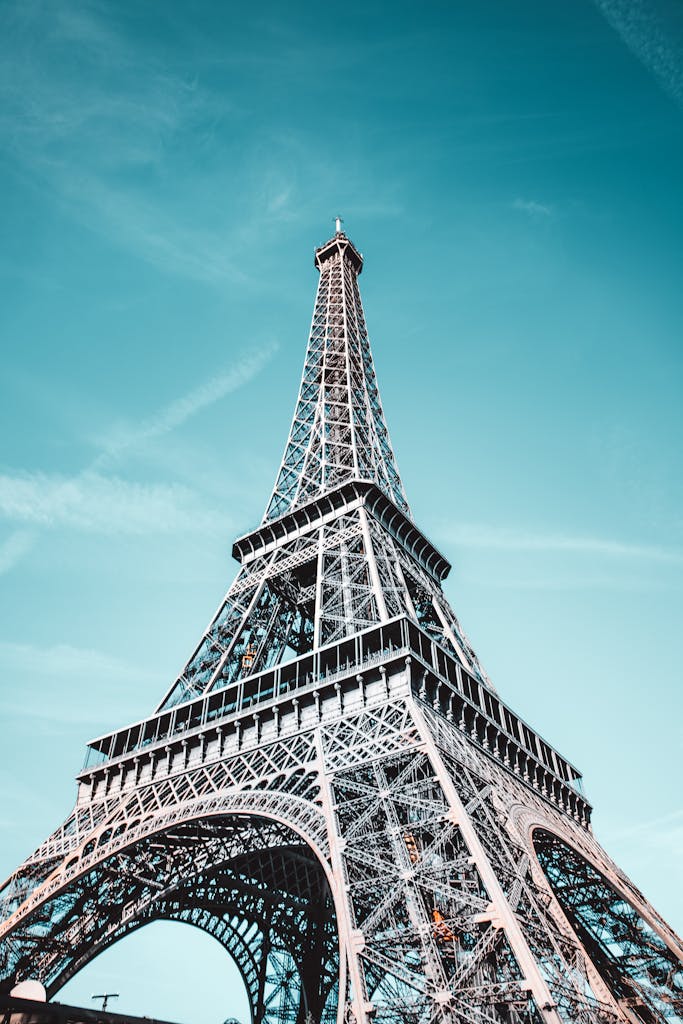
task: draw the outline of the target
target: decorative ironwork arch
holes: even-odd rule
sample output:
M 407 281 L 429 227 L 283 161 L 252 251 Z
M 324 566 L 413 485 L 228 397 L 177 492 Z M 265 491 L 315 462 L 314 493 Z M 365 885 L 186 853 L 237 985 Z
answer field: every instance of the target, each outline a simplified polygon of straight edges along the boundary
M 547 829 L 536 828 L 532 836 L 535 853 L 562 911 L 592 962 L 628 1020 L 642 1024 L 668 1024 L 683 1019 L 683 964 L 614 880 L 610 880 L 576 848 Z
M 197 926 L 217 938 L 234 959 L 246 984 L 254 1020 L 284 1024 L 302 1024 L 310 1011 L 319 1021 L 336 1021 L 340 963 L 335 904 L 327 861 L 299 823 L 284 820 L 283 814 L 254 813 L 253 800 L 248 813 L 241 808 L 200 816 L 183 815 L 181 820 L 162 819 L 142 836 L 128 837 L 128 844 L 109 848 L 93 862 L 102 846 L 89 840 L 92 850 L 81 863 L 83 870 L 67 880 L 29 915 L 22 927 L 23 952 L 17 972 L 41 976 L 51 996 L 101 952 L 139 928 L 155 920 L 178 920 Z M 46 920 L 53 922 L 48 940 L 41 928 Z
M 328 875 L 328 881 L 332 877 L 327 864 L 327 840 L 324 816 L 316 803 L 293 794 L 281 791 L 245 789 L 237 793 L 233 791 L 211 792 L 209 796 L 188 798 L 184 795 L 169 802 L 162 809 L 156 806 L 143 817 L 138 812 L 136 794 L 116 808 L 80 846 L 74 841 L 70 848 L 71 853 L 55 866 L 51 860 L 47 866 L 36 864 L 35 880 L 28 880 L 29 892 L 23 891 L 23 901 L 15 912 L 9 915 L 5 924 L 12 928 L 87 872 L 113 853 L 122 851 L 137 840 L 146 838 L 172 826 L 208 817 L 223 815 L 238 815 L 269 819 L 289 828 L 313 849 Z M 113 829 L 107 847 L 100 844 L 99 839 L 113 825 Z M 3 895 L 8 902 L 13 898 L 8 894 L 14 880 L 10 878 L 4 887 Z

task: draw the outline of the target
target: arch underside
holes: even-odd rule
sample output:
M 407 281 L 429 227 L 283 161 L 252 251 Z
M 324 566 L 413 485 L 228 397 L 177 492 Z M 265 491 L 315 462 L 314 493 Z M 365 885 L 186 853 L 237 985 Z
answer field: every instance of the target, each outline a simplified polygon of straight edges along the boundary
M 336 917 L 324 868 L 313 850 L 287 825 L 264 818 L 225 815 L 194 820 L 154 833 L 104 858 L 39 907 L 5 941 L 15 977 L 40 977 L 51 996 L 98 954 L 133 931 L 155 920 L 176 920 L 201 928 L 219 941 L 236 962 L 247 989 L 253 1020 L 270 1024 L 303 1024 L 308 1014 L 326 1024 L 336 1020 L 339 959 Z
M 536 855 L 560 906 L 581 944 L 628 1020 L 641 1024 L 672 1024 L 683 1020 L 683 964 L 632 904 L 603 874 L 575 849 L 550 831 L 541 828 L 534 830 L 533 839 Z
M 39 977 L 53 994 L 97 954 L 136 928 L 158 919 L 185 921 L 210 933 L 232 954 L 244 978 L 256 1023 L 303 1024 L 354 1019 L 383 1024 L 540 1024 L 549 1006 L 564 1024 L 670 1024 L 681 1019 L 680 966 L 663 941 L 642 920 L 650 912 L 640 903 L 640 917 L 604 878 L 612 876 L 589 833 L 534 797 L 432 709 L 397 701 L 366 708 L 329 724 L 321 737 L 337 846 L 324 844 L 321 803 L 259 789 L 200 797 L 192 804 L 159 803 L 168 790 L 156 789 L 157 811 L 145 824 L 116 812 L 66 855 L 58 886 L 55 871 L 35 893 L 36 905 L 12 922 L 0 951 L 0 976 Z M 517 805 L 525 807 L 536 831 L 553 828 L 576 844 L 583 836 L 583 856 L 552 836 L 534 857 L 531 826 L 521 829 L 511 813 Z M 335 872 L 344 953 L 340 956 L 327 850 L 341 859 Z M 519 925 L 533 969 L 501 916 L 505 904 Z M 529 988 L 535 970 L 544 979 L 549 995 Z M 433 751 L 420 739 L 419 722 L 435 737 Z M 239 765 L 253 767 L 249 751 L 240 755 Z M 631 939 L 625 945 L 618 928 L 628 928 Z M 488 864 L 496 885 L 480 872 Z M 319 792 L 309 778 L 307 794 Z M 597 920 L 607 938 L 595 933 Z

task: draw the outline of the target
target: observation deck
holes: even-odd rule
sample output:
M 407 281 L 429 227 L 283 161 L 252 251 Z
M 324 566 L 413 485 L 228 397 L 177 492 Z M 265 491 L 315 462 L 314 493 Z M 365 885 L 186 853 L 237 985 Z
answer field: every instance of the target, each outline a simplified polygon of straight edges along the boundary
M 356 508 L 364 507 L 411 556 L 439 583 L 447 577 L 451 569 L 451 564 L 373 480 L 352 479 L 275 519 L 266 521 L 257 529 L 237 539 L 233 544 L 232 553 L 235 559 L 244 565 L 272 551 L 283 544 L 308 534 Z
M 253 675 L 90 742 L 83 771 L 79 775 L 79 804 L 102 800 L 160 778 L 185 773 L 190 768 L 272 742 L 278 738 L 410 693 L 448 722 L 454 723 L 467 739 L 533 791 L 587 828 L 592 810 L 582 792 L 581 773 L 492 692 L 472 676 L 441 644 L 405 615 L 354 636 Z
M 314 263 L 316 268 L 320 270 L 323 264 L 337 253 L 339 253 L 347 258 L 353 267 L 357 275 L 361 274 L 363 266 L 363 257 L 343 232 L 338 232 L 335 236 L 323 245 L 315 250 Z

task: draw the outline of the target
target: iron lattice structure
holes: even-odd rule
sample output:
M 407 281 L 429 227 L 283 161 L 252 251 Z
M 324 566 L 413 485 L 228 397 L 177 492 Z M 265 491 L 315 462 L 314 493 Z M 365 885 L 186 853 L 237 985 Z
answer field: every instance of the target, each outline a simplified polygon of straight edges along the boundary
M 237 961 L 257 1024 L 540 1024 L 663 1024 L 683 1020 L 683 951 L 680 941 L 595 841 L 578 771 L 513 712 L 495 692 L 441 590 L 450 565 L 414 524 L 400 479 L 381 406 L 358 286 L 363 258 L 339 228 L 314 257 L 320 276 L 301 386 L 284 458 L 262 524 L 233 545 L 241 569 L 196 650 L 152 716 L 91 742 L 72 816 L 5 882 L 0 972 L 5 979 L 39 978 L 52 995 L 103 949 L 154 919 L 181 920 L 210 932 Z

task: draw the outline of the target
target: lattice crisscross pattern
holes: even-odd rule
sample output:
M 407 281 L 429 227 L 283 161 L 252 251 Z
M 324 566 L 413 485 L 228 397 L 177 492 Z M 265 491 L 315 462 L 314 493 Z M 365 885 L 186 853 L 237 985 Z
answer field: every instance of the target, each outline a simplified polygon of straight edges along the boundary
M 405 513 L 409 510 L 390 441 L 380 399 L 357 279 L 363 260 L 346 236 L 340 232 L 316 253 L 316 262 L 320 275 L 300 391 L 282 463 L 265 516 L 265 521 L 277 518 L 292 509 L 350 479 L 373 480 Z
M 301 388 L 282 466 L 263 523 L 232 548 L 242 567 L 196 649 L 153 715 L 91 742 L 73 813 L 12 875 L 0 892 L 0 983 L 38 977 L 51 996 L 94 957 L 131 932 L 157 919 L 187 922 L 213 935 L 236 960 L 247 990 L 254 1024 L 679 1024 L 683 1019 L 683 951 L 681 942 L 595 841 L 578 771 L 497 697 L 441 588 L 450 566 L 411 520 L 384 422 L 357 284 L 363 258 L 340 230 L 315 254 L 320 277 Z

